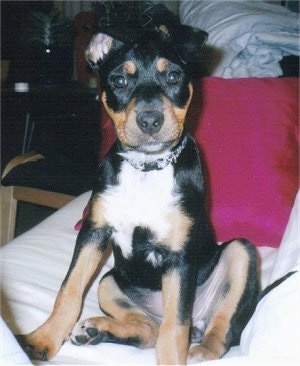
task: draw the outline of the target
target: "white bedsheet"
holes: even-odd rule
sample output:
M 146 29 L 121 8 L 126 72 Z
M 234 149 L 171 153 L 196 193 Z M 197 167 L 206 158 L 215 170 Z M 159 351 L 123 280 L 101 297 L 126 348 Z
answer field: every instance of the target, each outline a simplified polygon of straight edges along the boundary
M 195 1 L 183 0 L 180 5 L 180 16 L 182 23 L 207 31 L 209 35 L 207 45 L 219 50 L 218 54 L 222 54 L 217 66 L 212 70 L 212 75 L 226 78 L 249 77 L 276 77 L 283 74 L 279 63 L 283 56 L 300 54 L 299 31 L 299 15 L 279 5 L 267 4 L 262 1 L 249 1 L 241 0 L 229 1 L 209 0 Z M 214 58 L 208 62 L 213 64 Z
M 51 311 L 57 292 L 66 273 L 72 254 L 77 233 L 73 228 L 89 198 L 90 192 L 79 197 L 37 226 L 5 246 L 1 250 L 1 314 L 8 327 L 1 325 L 2 346 L 1 355 L 3 365 L 25 363 L 29 362 L 17 346 L 8 328 L 14 333 L 27 333 L 39 326 L 48 316 Z M 297 351 L 300 338 L 299 333 L 299 277 L 292 277 L 263 299 L 243 335 L 241 346 L 232 348 L 222 360 L 201 364 L 210 366 L 222 364 L 239 365 L 290 364 L 295 366 L 300 359 Z M 142 350 L 133 347 L 110 344 L 101 344 L 96 346 L 78 347 L 66 341 L 57 356 L 47 364 L 57 364 L 142 365 L 155 364 L 155 353 L 154 349 Z M 271 281 L 293 269 L 299 268 L 299 195 L 295 205 L 280 250 L 266 247 L 259 248 L 262 264 L 262 283 L 264 287 Z M 86 295 L 81 319 L 99 314 L 96 291 L 98 280 L 96 280 Z M 107 272 L 113 264 L 113 259 L 109 258 L 101 273 Z M 282 338 L 280 346 L 278 342 L 282 335 L 288 339 Z M 264 348 L 273 352 L 264 354 Z M 285 355 L 284 349 L 288 349 L 288 354 Z M 277 348 L 272 348 L 272 341 Z

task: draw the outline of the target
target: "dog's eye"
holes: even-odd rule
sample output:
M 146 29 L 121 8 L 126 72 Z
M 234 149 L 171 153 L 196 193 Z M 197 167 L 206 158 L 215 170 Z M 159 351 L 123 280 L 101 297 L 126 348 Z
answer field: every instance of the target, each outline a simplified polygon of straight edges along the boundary
M 114 83 L 115 87 L 119 88 L 123 88 L 127 86 L 127 81 L 125 77 L 121 75 L 119 75 L 114 78 Z
M 175 84 L 179 82 L 180 78 L 180 73 L 176 71 L 170 71 L 167 76 L 167 82 L 170 84 Z

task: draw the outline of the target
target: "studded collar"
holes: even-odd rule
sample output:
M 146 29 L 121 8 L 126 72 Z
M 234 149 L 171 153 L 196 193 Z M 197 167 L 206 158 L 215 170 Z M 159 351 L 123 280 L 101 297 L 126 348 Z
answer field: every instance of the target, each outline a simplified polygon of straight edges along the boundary
M 126 161 L 134 168 L 140 171 L 144 172 L 148 172 L 154 170 L 161 170 L 168 166 L 168 165 L 172 163 L 176 163 L 177 160 L 186 145 L 188 140 L 187 136 L 184 136 L 184 137 L 180 143 L 165 156 L 152 161 L 147 162 L 143 161 L 139 161 L 128 156 L 124 153 L 120 153 Z

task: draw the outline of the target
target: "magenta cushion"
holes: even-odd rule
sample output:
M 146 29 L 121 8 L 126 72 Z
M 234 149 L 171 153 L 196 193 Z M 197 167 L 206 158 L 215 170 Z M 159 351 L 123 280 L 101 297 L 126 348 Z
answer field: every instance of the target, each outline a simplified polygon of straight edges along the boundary
M 226 241 L 236 237 L 246 237 L 256 245 L 279 247 L 299 185 L 299 131 L 298 127 L 299 111 L 298 78 L 226 79 L 209 77 L 202 80 L 203 102 L 196 126 L 192 107 L 190 126 L 202 150 L 207 172 L 210 216 L 218 241 Z
M 223 242 L 237 237 L 246 237 L 256 245 L 279 247 L 299 185 L 299 130 L 298 126 L 299 116 L 299 78 L 268 78 L 226 79 L 210 77 L 202 79 L 202 92 L 196 88 L 188 119 L 188 129 L 192 132 L 200 146 L 204 161 L 207 185 L 207 206 L 215 232 L 216 239 Z M 103 142 L 100 156 L 104 156 L 115 140 L 112 124 L 106 117 L 103 121 Z

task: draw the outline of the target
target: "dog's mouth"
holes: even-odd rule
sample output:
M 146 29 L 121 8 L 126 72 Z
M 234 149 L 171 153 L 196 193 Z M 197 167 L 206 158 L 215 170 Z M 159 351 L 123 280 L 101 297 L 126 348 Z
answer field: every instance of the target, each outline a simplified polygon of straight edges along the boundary
M 133 150 L 139 152 L 149 154 L 157 154 L 162 153 L 170 149 L 177 144 L 179 138 L 174 139 L 165 141 L 158 138 L 156 138 L 152 136 L 146 136 L 142 139 L 141 139 L 134 144 L 130 145 L 128 143 L 126 147 L 130 150 Z

